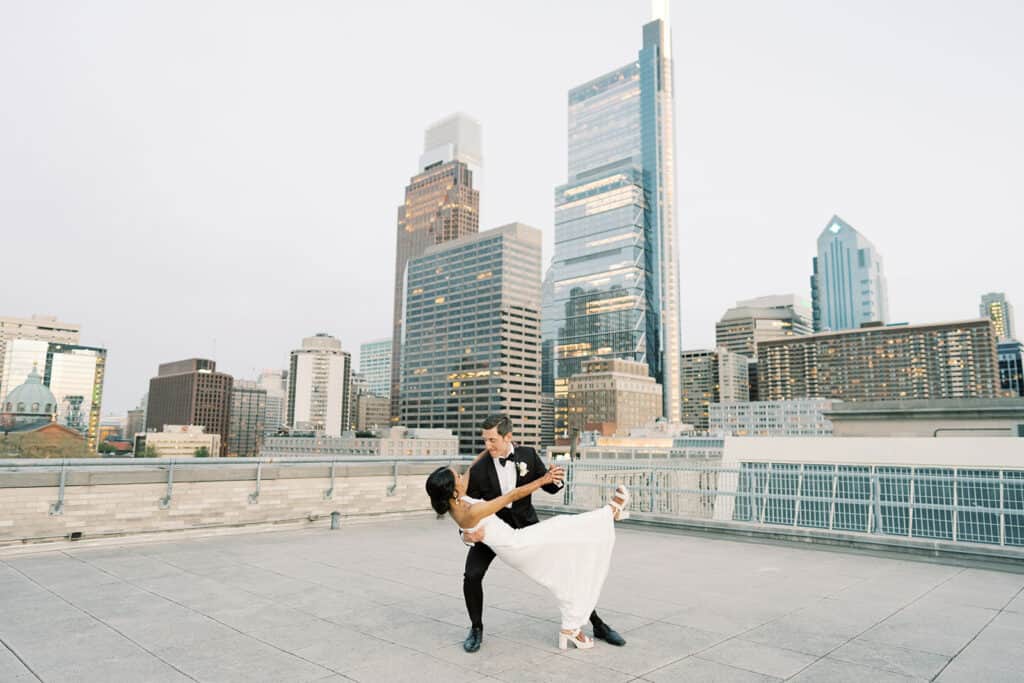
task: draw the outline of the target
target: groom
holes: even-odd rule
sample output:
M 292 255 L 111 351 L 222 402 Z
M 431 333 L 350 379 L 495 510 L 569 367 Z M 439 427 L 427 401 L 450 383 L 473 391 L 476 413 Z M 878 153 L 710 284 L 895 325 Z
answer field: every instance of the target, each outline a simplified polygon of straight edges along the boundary
M 504 415 L 494 415 L 486 419 L 482 426 L 482 434 L 486 450 L 490 457 L 482 457 L 471 467 L 467 495 L 477 499 L 492 500 L 519 486 L 532 482 L 545 474 L 546 468 L 533 448 L 513 445 L 510 420 Z M 483 599 L 482 580 L 496 554 L 483 541 L 483 531 L 463 532 L 463 541 L 473 544 L 467 555 L 463 587 L 465 600 L 471 623 L 471 629 L 463 644 L 465 652 L 477 652 L 481 646 L 483 633 L 482 619 Z M 537 523 L 538 519 L 530 497 L 528 496 L 495 513 L 512 528 L 523 528 Z M 590 617 L 595 638 L 603 639 L 613 645 L 624 645 L 625 641 L 620 634 L 602 621 L 594 610 Z M 561 468 L 554 467 L 556 482 L 542 487 L 547 493 L 558 494 L 563 485 Z

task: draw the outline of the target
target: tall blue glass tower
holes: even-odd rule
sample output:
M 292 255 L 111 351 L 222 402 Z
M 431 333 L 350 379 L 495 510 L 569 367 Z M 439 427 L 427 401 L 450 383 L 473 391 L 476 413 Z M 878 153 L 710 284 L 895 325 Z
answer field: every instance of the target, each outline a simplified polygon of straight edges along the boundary
M 596 357 L 624 358 L 646 363 L 652 376 L 663 386 L 663 415 L 674 421 L 680 420 L 679 373 L 680 344 L 678 274 L 678 250 L 675 231 L 674 112 L 672 63 L 667 15 L 643 26 L 643 45 L 637 60 L 569 90 L 568 181 L 555 190 L 555 251 L 545 282 L 543 320 L 545 393 L 554 395 L 554 439 L 568 438 L 567 397 L 568 378 L 581 371 L 583 361 Z
M 888 322 L 888 308 L 887 289 L 882 256 L 869 240 L 838 216 L 834 215 L 817 239 L 817 255 L 812 261 L 811 283 L 813 304 L 814 331 L 838 331 L 858 328 L 866 322 Z

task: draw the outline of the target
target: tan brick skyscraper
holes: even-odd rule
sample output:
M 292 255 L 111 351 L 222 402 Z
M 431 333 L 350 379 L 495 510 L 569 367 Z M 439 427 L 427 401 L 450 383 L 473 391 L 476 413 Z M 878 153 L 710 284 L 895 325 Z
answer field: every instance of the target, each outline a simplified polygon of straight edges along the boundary
M 479 191 L 473 188 L 474 173 L 480 165 L 480 125 L 465 115 L 457 114 L 432 125 L 425 133 L 425 150 L 420 160 L 421 172 L 411 178 L 405 193 L 405 202 L 398 209 L 394 295 L 391 377 L 391 414 L 393 423 L 399 414 L 402 340 L 406 270 L 410 260 L 421 256 L 428 247 L 479 232 Z

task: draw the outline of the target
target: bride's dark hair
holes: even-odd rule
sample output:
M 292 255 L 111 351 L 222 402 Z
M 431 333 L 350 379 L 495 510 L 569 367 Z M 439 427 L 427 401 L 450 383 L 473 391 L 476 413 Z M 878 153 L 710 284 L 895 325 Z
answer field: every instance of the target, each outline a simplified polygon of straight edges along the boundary
M 443 517 L 449 511 L 452 497 L 455 491 L 455 476 L 447 466 L 442 466 L 430 474 L 426 482 L 426 491 L 430 498 L 432 507 L 439 517 Z

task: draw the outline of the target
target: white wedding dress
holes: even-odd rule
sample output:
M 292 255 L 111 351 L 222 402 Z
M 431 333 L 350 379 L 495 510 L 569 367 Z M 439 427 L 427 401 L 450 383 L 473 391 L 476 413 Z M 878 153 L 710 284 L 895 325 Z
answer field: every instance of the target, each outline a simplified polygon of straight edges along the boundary
M 585 624 L 594 610 L 608 572 L 615 536 L 613 513 L 608 505 L 579 515 L 558 515 L 524 528 L 514 529 L 496 515 L 483 518 L 476 528 L 485 531 L 484 543 L 491 548 L 502 561 L 551 591 L 558 603 L 563 629 L 576 629 Z M 471 504 L 481 502 L 464 495 L 463 500 Z

